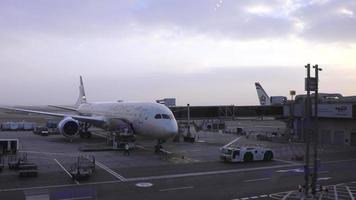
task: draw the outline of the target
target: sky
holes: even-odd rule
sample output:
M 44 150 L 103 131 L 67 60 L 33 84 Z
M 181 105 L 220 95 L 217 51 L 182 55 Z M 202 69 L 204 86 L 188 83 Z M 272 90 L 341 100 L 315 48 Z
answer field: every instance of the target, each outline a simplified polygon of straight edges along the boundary
M 75 102 L 78 95 L 79 76 L 83 75 L 88 101 L 151 101 L 167 97 L 175 97 L 178 105 L 258 105 L 258 99 L 253 82 L 260 82 L 269 95 L 288 96 L 290 90 L 296 90 L 297 94 L 304 93 L 304 78 L 306 74 L 304 66 L 308 63 L 317 64 L 324 70 L 320 72 L 320 92 L 340 93 L 344 95 L 356 95 L 356 1 L 350 0 L 159 0 L 0 0 L 0 105 L 24 105 L 71 104 Z

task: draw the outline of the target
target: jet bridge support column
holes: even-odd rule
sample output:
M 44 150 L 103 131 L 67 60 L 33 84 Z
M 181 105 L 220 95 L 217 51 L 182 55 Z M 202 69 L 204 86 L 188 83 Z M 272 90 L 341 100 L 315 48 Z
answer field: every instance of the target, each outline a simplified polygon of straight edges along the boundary
M 191 125 L 190 122 L 191 124 L 190 119 L 190 104 L 187 104 L 187 128 L 186 126 L 187 130 L 187 136 L 184 137 L 184 141 L 187 142 L 195 142 L 195 137 L 193 137 L 191 136 L 190 125 Z
M 117 149 L 118 147 L 117 137 L 117 133 L 114 132 L 113 135 L 112 147 L 113 149 Z

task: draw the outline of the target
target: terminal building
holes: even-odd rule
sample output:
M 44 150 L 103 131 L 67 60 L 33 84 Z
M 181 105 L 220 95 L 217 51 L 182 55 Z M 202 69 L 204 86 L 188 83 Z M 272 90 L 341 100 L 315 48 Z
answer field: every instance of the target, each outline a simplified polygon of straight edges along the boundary
M 318 100 L 318 113 L 319 135 L 319 140 L 320 144 L 343 145 L 356 146 L 356 96 L 345 97 L 340 94 L 336 94 L 320 93 Z M 290 119 L 291 134 L 303 141 L 306 136 L 304 129 L 308 124 L 306 117 L 306 103 L 307 95 L 298 95 L 295 99 L 284 106 L 284 117 Z M 312 93 L 311 98 L 312 105 L 315 103 L 315 98 Z M 312 106 L 312 115 L 313 117 L 315 115 L 314 106 Z M 312 126 L 312 122 L 309 124 Z
M 201 130 L 220 131 L 236 133 L 241 132 L 244 127 L 239 126 L 238 121 L 246 119 L 253 120 L 257 125 L 254 126 L 255 131 L 265 132 L 262 128 L 258 128 L 259 121 L 267 121 L 272 119 L 279 122 L 278 128 L 272 131 L 284 136 L 287 135 L 292 139 L 301 141 L 305 141 L 306 133 L 305 128 L 313 128 L 313 122 L 308 123 L 306 117 L 306 95 L 297 95 L 295 100 L 286 102 L 282 105 L 260 106 L 236 106 L 232 105 L 220 106 L 189 106 L 189 120 L 188 117 L 188 106 L 171 106 L 170 108 L 175 116 L 180 126 L 179 127 L 186 127 L 189 122 L 197 131 Z M 356 146 L 356 96 L 351 96 L 345 97 L 340 94 L 319 93 L 318 102 L 319 143 L 322 145 L 337 145 Z M 311 95 L 312 104 L 314 104 L 314 94 Z
M 193 127 L 195 131 L 201 131 L 226 132 L 230 133 L 257 132 L 265 128 L 269 122 L 277 123 L 279 128 L 275 130 L 269 130 L 272 132 L 279 132 L 283 135 L 285 133 L 286 125 L 285 119 L 283 115 L 283 106 L 245 106 L 223 105 L 218 106 L 189 106 L 189 118 L 188 115 L 188 106 L 180 106 L 170 107 L 177 120 L 180 131 L 184 133 L 189 123 Z M 254 121 L 250 125 L 246 125 L 246 121 Z

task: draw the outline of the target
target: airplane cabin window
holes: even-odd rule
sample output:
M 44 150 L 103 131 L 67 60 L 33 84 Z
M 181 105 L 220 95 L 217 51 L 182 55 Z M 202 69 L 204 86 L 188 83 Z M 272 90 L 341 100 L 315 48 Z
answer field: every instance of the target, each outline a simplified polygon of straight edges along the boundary
M 156 114 L 155 117 L 155 119 L 161 119 L 162 118 L 160 114 Z

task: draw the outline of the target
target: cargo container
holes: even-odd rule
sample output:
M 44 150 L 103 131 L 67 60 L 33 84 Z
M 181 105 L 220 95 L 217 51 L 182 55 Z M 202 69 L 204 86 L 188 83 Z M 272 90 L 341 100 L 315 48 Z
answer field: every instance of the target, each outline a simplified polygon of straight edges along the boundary
M 24 128 L 23 129 L 27 131 L 33 130 L 36 125 L 35 123 L 31 122 L 24 122 Z
M 17 123 L 17 129 L 15 130 L 24 130 L 24 122 L 11 122 L 13 123 Z
M 52 129 L 57 128 L 58 124 L 58 121 L 47 121 L 46 126 L 47 128 Z
M 18 130 L 18 123 L 14 122 L 4 122 L 6 123 L 2 123 L 2 130 L 7 131 L 13 131 Z

